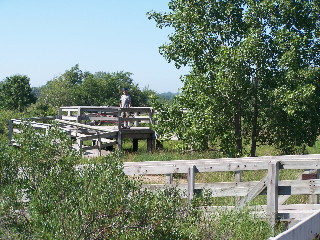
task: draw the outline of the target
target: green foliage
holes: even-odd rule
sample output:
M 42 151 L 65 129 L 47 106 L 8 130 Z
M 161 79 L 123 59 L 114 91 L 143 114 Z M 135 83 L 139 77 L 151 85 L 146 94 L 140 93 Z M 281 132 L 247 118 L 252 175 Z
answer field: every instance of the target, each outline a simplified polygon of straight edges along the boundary
M 171 0 L 169 4 L 170 12 L 164 13 L 148 12 L 149 18 L 155 20 L 158 28 L 171 27 L 175 30 L 169 37 L 170 42 L 160 47 L 160 52 L 169 62 L 174 61 L 177 67 L 189 65 L 193 71 L 183 79 L 182 93 L 171 106 L 155 105 L 159 112 L 164 113 L 165 117 L 159 117 L 159 124 L 165 124 L 161 128 L 171 130 L 171 134 L 175 135 L 195 149 L 205 149 L 211 144 L 218 145 L 223 152 L 232 156 L 245 154 L 243 143 L 251 142 L 250 154 L 255 157 L 257 144 L 271 144 L 286 153 L 295 152 L 295 146 L 312 145 L 319 133 L 320 112 L 318 107 L 320 102 L 319 81 L 320 54 L 319 49 L 319 8 L 317 1 L 285 1 L 269 0 L 253 1 L 249 0 L 233 1 L 186 0 L 188 1 Z M 181 109 L 188 109 L 183 113 Z
M 163 93 L 157 94 L 157 98 L 158 97 L 160 101 L 165 102 L 172 102 L 173 98 L 178 95 L 180 94 L 178 93 L 167 92 Z
M 3 108 L 9 110 L 17 110 L 21 112 L 28 106 L 36 101 L 36 97 L 33 95 L 32 90 L 30 86 L 30 80 L 27 76 L 23 75 L 15 75 L 8 77 L 2 82 L 0 82 L 0 108 Z
M 80 70 L 78 64 L 68 70 L 60 76 L 50 81 L 44 86 L 39 89 L 40 93 L 38 94 L 40 95 L 37 104 L 43 105 L 47 105 L 55 107 L 75 105 L 78 95 L 79 90 L 78 89 L 82 83 L 86 79 L 92 75 L 88 72 L 84 72 Z
M 260 220 L 254 216 L 251 216 L 249 211 L 245 210 L 241 211 L 230 211 L 221 209 L 216 212 L 216 213 L 206 217 L 204 215 L 199 222 L 195 224 L 192 230 L 196 231 L 198 238 L 196 239 L 222 239 L 243 240 L 268 239 L 270 236 L 271 229 L 265 221 Z M 214 231 L 211 230 L 214 229 Z
M 1 183 L 0 226 L 1 237 L 10 236 L 38 239 L 115 239 L 119 238 L 128 239 L 187 239 L 189 233 L 184 233 L 180 226 L 182 214 L 186 221 L 191 213 L 185 203 L 177 197 L 177 192 L 172 189 L 156 193 L 141 189 L 139 183 L 135 180 L 124 175 L 121 163 L 116 155 L 112 155 L 105 158 L 103 164 L 74 167 L 80 158 L 69 148 L 70 140 L 57 128 L 51 129 L 48 135 L 40 134 L 28 126 L 23 129 L 24 133 L 19 140 L 20 148 L 16 149 L 5 147 L 4 144 L 0 155 L 1 159 L 0 178 Z M 23 197 L 29 201 L 22 201 Z
M 13 111 L 9 110 L 1 110 L 0 108 L 0 139 L 8 139 L 8 130 L 9 120 L 18 116 L 19 114 Z
M 212 236 L 229 236 L 225 239 L 238 239 L 249 236 L 248 232 L 254 231 L 257 239 L 265 239 L 271 234 L 268 225 L 252 217 L 246 213 L 223 213 L 208 217 L 201 211 L 189 205 L 180 198 L 176 189 L 168 189 L 156 192 L 141 189 L 141 183 L 134 178 L 126 176 L 123 171 L 123 165 L 117 152 L 104 158 L 102 164 L 78 165 L 79 156 L 70 149 L 70 139 L 56 127 L 51 128 L 47 134 L 34 130 L 27 123 L 23 128 L 23 134 L 19 139 L 20 148 L 12 148 L 1 142 L 0 160 L 0 238 L 9 239 L 203 239 Z
M 36 105 L 51 107 L 70 106 L 74 105 L 93 106 L 118 106 L 122 88 L 127 87 L 132 98 L 133 106 L 144 106 L 148 105 L 149 96 L 155 92 L 147 88 L 140 90 L 137 84 L 134 84 L 132 77 L 131 79 L 132 74 L 128 72 L 116 72 L 112 73 L 98 72 L 94 74 L 80 70 L 78 65 L 76 65 L 60 76 L 50 81 L 44 86 L 40 88 L 39 99 Z

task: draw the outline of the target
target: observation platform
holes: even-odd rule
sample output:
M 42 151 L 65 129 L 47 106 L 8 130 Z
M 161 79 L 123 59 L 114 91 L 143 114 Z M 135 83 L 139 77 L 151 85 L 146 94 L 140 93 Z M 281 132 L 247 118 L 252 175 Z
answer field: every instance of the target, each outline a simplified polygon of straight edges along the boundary
M 138 107 L 124 108 L 104 106 L 70 106 L 59 108 L 58 116 L 39 117 L 24 119 L 11 119 L 9 123 L 9 144 L 15 144 L 14 135 L 20 132 L 19 125 L 28 120 L 35 129 L 44 129 L 47 131 L 52 125 L 49 121 L 57 122 L 62 130 L 68 134 L 72 140 L 72 147 L 77 150 L 82 152 L 83 156 L 90 157 L 95 157 L 105 155 L 115 147 L 122 150 L 124 139 L 132 139 L 132 150 L 137 152 L 139 140 L 147 140 L 147 151 L 153 151 L 155 147 L 156 136 L 155 131 L 151 129 L 154 110 L 150 107 Z M 122 127 L 125 121 L 130 123 L 130 129 Z

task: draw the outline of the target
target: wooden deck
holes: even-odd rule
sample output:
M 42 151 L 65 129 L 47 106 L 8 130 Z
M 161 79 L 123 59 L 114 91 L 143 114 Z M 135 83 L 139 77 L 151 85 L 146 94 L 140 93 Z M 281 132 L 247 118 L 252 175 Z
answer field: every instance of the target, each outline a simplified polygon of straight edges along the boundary
M 20 131 L 19 126 L 24 121 L 28 120 L 35 129 L 47 129 L 51 127 L 51 124 L 40 122 L 46 120 L 53 120 L 58 123 L 63 131 L 69 134 L 74 141 L 72 147 L 77 150 L 82 152 L 84 157 L 94 157 L 106 155 L 112 147 L 122 149 L 123 139 L 132 139 L 132 148 L 134 152 L 138 150 L 138 144 L 140 140 L 146 140 L 148 150 L 153 152 L 155 145 L 156 133 L 151 129 L 152 123 L 153 109 L 149 107 L 141 107 L 123 108 L 103 106 L 72 106 L 68 107 L 61 107 L 57 116 L 41 118 L 17 119 L 11 119 L 9 123 L 9 143 L 15 145 L 14 134 Z M 130 122 L 131 129 L 123 129 L 122 125 L 124 121 Z M 128 117 L 124 118 L 121 115 L 125 112 Z M 88 142 L 92 143 L 88 147 Z

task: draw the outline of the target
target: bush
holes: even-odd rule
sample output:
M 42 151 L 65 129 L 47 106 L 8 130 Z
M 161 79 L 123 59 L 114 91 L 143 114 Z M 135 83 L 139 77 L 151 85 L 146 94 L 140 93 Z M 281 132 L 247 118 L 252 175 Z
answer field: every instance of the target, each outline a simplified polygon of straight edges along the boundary
M 233 217 L 227 214 L 208 218 L 199 210 L 190 206 L 179 197 L 179 192 L 175 189 L 168 189 L 156 192 L 141 189 L 141 184 L 137 179 L 126 176 L 123 171 L 123 165 L 117 152 L 104 158 L 102 164 L 90 165 L 79 165 L 80 156 L 70 148 L 70 139 L 63 134 L 57 126 L 52 128 L 47 135 L 37 132 L 26 124 L 23 128 L 23 134 L 18 140 L 21 147 L 16 149 L 1 143 L 0 160 L 0 239 L 7 239 L 205 239 L 211 236 L 227 237 L 223 239 L 239 239 L 248 235 L 242 235 L 242 226 L 247 233 L 256 220 L 248 215 L 244 215 L 250 220 L 245 221 L 246 218 Z M 259 222 L 254 229 L 256 236 L 261 235 L 264 240 L 270 229 Z M 242 220 L 241 228 L 237 225 Z
M 30 126 L 25 126 L 23 130 L 24 134 L 19 140 L 20 148 L 16 150 L 6 147 L 1 156 L 1 182 L 3 187 L 0 211 L 1 211 L 1 233 L 9 235 L 16 234 L 34 239 L 114 239 L 118 238 L 133 239 L 184 239 L 188 237 L 178 227 L 182 216 L 188 216 L 188 210 L 185 204 L 177 196 L 177 192 L 171 188 L 161 192 L 155 193 L 145 190 L 141 190 L 139 182 L 123 173 L 122 165 L 116 153 L 105 158 L 103 164 L 92 166 L 75 167 L 80 157 L 69 148 L 70 142 L 57 127 L 50 130 L 47 136 L 36 133 Z

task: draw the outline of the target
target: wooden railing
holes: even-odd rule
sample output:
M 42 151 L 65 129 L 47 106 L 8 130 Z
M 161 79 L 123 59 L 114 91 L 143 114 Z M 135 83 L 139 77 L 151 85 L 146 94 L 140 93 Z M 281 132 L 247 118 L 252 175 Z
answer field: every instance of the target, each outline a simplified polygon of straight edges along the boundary
M 74 121 L 80 123 L 89 121 L 90 122 L 106 122 L 121 127 L 122 121 L 129 121 L 136 127 L 141 126 L 141 123 L 145 123 L 149 124 L 149 128 L 152 123 L 153 112 L 153 108 L 149 107 L 138 107 L 124 108 L 104 106 L 71 106 L 67 107 L 60 107 L 59 109 L 58 118 L 62 120 Z M 127 117 L 122 117 L 123 112 L 127 113 Z
M 51 126 L 52 125 L 45 123 L 41 123 L 44 121 L 53 120 L 57 118 L 57 116 L 48 116 L 44 117 L 36 117 L 21 119 L 11 119 L 9 120 L 8 129 L 8 133 L 9 145 L 15 144 L 15 140 L 13 136 L 15 132 L 16 133 L 19 133 L 20 131 L 19 127 L 16 127 L 24 123 L 28 122 L 36 129 L 43 129 L 47 131 Z
M 294 155 L 290 156 L 271 156 L 259 157 L 212 159 L 186 160 L 139 162 L 126 162 L 124 165 L 124 172 L 128 175 L 142 175 L 167 174 L 167 184 L 149 184 L 144 187 L 157 188 L 162 188 L 172 185 L 188 193 L 185 195 L 190 203 L 195 195 L 205 189 L 209 190 L 211 197 L 223 197 L 232 196 L 240 199 L 237 203 L 237 208 L 241 208 L 247 205 L 259 195 L 266 195 L 266 213 L 271 225 L 274 225 L 277 219 L 282 218 L 295 218 L 294 213 L 285 213 L 282 209 L 286 208 L 283 204 L 288 197 L 295 195 L 310 195 L 312 201 L 310 207 L 320 209 L 318 202 L 317 195 L 320 194 L 320 179 L 296 180 L 279 180 L 279 171 L 289 169 L 301 169 L 302 172 L 307 169 L 312 169 L 316 170 L 320 169 L 320 155 Z M 260 181 L 240 182 L 241 177 L 237 176 L 235 182 L 196 183 L 196 173 L 221 172 L 233 172 L 239 174 L 243 171 L 254 171 L 261 170 L 265 170 L 266 174 Z M 175 185 L 172 176 L 176 173 L 186 174 L 188 183 Z M 281 210 L 279 213 L 279 206 Z

